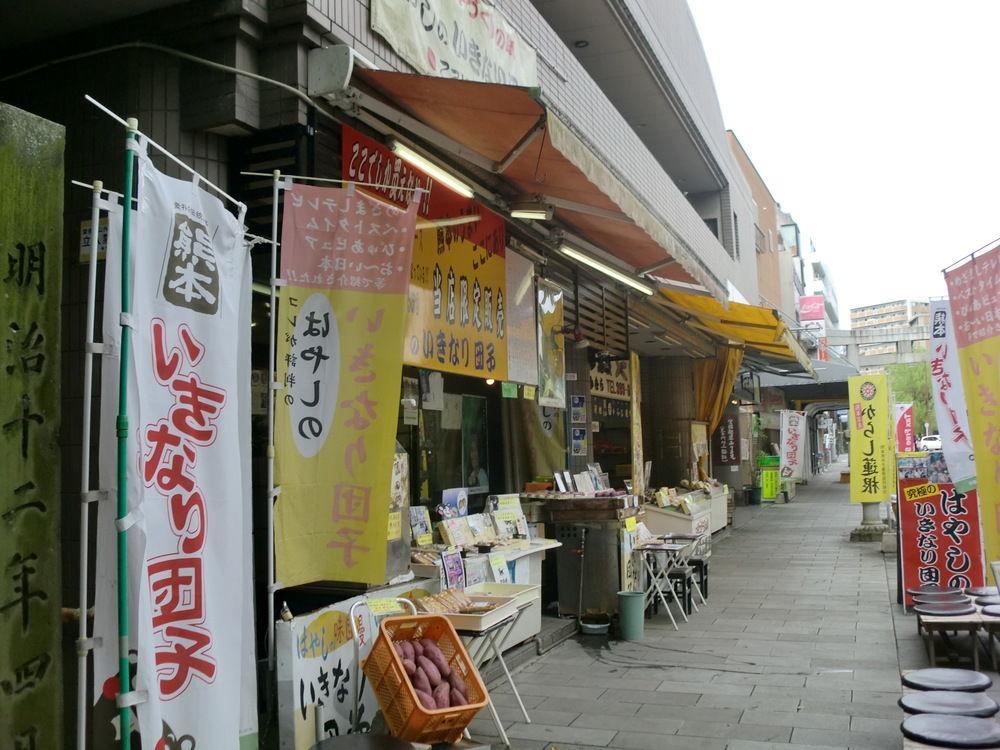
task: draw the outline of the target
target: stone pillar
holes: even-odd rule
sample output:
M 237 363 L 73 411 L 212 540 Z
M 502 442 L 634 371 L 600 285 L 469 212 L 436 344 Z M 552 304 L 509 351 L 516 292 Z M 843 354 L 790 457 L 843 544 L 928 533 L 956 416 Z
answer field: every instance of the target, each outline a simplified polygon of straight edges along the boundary
M 852 531 L 850 538 L 851 542 L 860 541 L 865 542 L 876 541 L 881 542 L 884 533 L 889 530 L 881 517 L 881 503 L 873 502 L 869 503 L 861 503 L 862 511 L 862 517 L 861 524 Z

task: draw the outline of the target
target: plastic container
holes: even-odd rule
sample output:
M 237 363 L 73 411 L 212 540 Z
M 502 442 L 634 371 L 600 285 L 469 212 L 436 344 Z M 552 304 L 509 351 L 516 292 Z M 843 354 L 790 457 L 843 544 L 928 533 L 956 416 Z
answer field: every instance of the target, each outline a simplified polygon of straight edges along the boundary
M 622 640 L 629 641 L 643 640 L 644 634 L 645 594 L 641 592 L 618 591 L 619 629 Z
M 487 690 L 452 624 L 445 617 L 438 615 L 407 615 L 383 619 L 380 624 L 379 633 L 368 657 L 361 665 L 376 696 L 391 735 L 401 740 L 431 744 L 457 742 L 470 722 L 487 703 Z M 469 705 L 453 708 L 430 710 L 423 707 L 404 671 L 401 660 L 393 646 L 394 641 L 424 639 L 436 641 L 451 669 L 457 670 L 467 684 Z

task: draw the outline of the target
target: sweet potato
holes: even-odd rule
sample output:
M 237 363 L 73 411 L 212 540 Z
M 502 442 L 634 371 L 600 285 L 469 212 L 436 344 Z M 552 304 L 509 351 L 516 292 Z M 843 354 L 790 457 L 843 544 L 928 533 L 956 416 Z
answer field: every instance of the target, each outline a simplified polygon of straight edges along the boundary
M 458 707 L 467 705 L 468 701 L 466 697 L 463 693 L 452 687 L 450 690 L 450 707 Z
M 423 647 L 418 641 L 410 641 L 410 644 L 414 651 L 414 660 L 417 657 L 422 656 L 424 652 Z
M 423 691 L 429 694 L 431 694 L 433 690 L 426 673 L 418 666 L 411 680 L 414 688 L 418 691 Z
M 436 643 L 427 639 L 423 639 L 421 643 L 424 649 L 424 656 L 432 661 L 437 668 L 443 678 L 448 677 L 451 671 L 446 658 Z
M 412 643 L 405 640 L 398 643 L 402 651 L 401 657 L 415 662 L 416 656 Z
M 448 681 L 453 688 L 464 695 L 467 695 L 468 689 L 464 679 L 457 669 L 452 669 L 448 677 Z
M 432 695 L 438 708 L 450 708 L 450 694 L 451 690 L 450 686 L 447 682 L 443 682 L 436 687 Z
M 431 710 L 435 710 L 437 707 L 435 700 L 431 694 L 421 690 L 417 690 L 417 695 L 419 700 L 424 707 L 425 708 Z
M 393 647 L 397 654 L 402 658 L 406 657 L 405 656 L 401 643 L 393 642 Z
M 412 678 L 416 673 L 416 666 L 413 660 L 404 658 L 402 661 L 402 664 L 407 675 Z
M 417 665 L 424 671 L 432 687 L 436 687 L 441 684 L 442 680 L 440 672 L 435 664 L 430 659 L 425 656 L 419 656 L 416 661 Z

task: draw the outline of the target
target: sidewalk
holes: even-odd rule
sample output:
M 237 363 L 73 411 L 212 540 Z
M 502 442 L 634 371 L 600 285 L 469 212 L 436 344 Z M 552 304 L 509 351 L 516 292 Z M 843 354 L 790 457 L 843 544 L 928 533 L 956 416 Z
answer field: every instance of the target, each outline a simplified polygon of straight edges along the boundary
M 849 543 L 848 533 L 860 520 L 860 508 L 849 504 L 847 486 L 838 484 L 840 465 L 811 480 L 790 504 L 738 509 L 735 528 L 712 549 L 709 604 L 674 632 L 665 613 L 646 621 L 646 639 L 640 643 L 609 642 L 604 638 L 578 637 L 525 666 L 514 676 L 533 722 L 524 724 L 508 688 L 496 688 L 494 697 L 515 748 L 628 748 L 658 750 L 818 750 L 833 748 L 900 748 L 899 672 L 895 626 L 900 626 L 905 666 L 922 666 L 912 617 L 894 622 L 895 558 L 884 559 L 877 544 Z M 485 711 L 473 724 L 474 737 L 481 739 L 497 734 Z

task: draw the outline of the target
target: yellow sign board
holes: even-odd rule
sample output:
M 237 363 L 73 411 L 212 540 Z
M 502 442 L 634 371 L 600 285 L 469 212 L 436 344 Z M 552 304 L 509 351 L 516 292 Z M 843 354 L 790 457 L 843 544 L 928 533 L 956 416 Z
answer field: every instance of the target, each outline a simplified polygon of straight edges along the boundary
M 393 541 L 401 538 L 402 525 L 401 522 L 401 512 L 398 511 L 388 513 L 387 538 L 388 541 Z
M 368 598 L 366 602 L 370 612 L 374 615 L 385 615 L 394 614 L 402 612 L 402 607 L 396 599 L 392 598 Z
M 416 233 L 407 304 L 408 311 L 404 341 L 404 363 L 413 366 L 485 378 L 506 379 L 508 366 L 506 327 L 507 308 L 505 259 L 503 255 L 441 230 L 425 229 Z
M 940 491 L 938 484 L 928 483 L 920 485 L 908 487 L 904 489 L 904 497 L 906 501 L 913 501 L 923 499 L 929 497 L 938 495 Z
M 635 516 L 628 516 L 624 521 L 624 526 L 625 530 L 631 533 L 635 533 L 637 529 L 637 522 Z
M 848 419 L 850 424 L 850 490 L 852 502 L 887 502 L 895 484 L 893 441 L 890 426 L 889 387 L 885 373 L 869 373 L 848 378 L 851 409 Z

